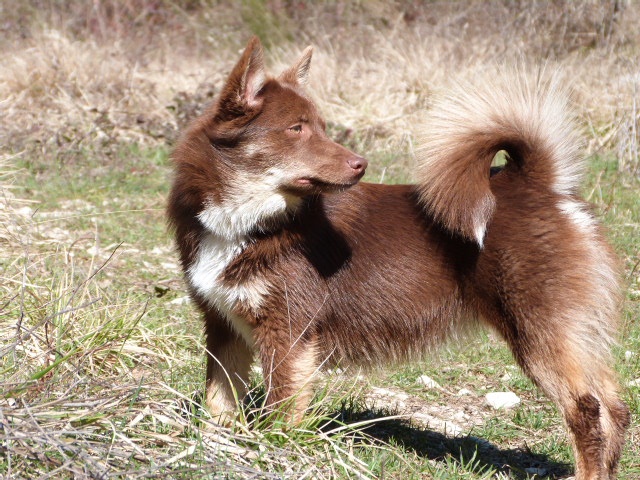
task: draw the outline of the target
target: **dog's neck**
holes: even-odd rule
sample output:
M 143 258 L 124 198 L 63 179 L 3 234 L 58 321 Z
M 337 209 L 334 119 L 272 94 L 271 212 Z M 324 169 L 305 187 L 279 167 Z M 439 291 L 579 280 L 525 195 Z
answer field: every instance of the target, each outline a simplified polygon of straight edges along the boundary
M 242 243 L 251 237 L 251 233 L 263 233 L 275 230 L 283 225 L 294 213 L 301 204 L 301 199 L 281 192 L 274 186 L 267 183 L 254 182 L 248 177 L 236 183 L 224 192 L 221 202 L 208 202 L 198 215 L 198 219 L 208 232 L 213 235 L 232 243 Z

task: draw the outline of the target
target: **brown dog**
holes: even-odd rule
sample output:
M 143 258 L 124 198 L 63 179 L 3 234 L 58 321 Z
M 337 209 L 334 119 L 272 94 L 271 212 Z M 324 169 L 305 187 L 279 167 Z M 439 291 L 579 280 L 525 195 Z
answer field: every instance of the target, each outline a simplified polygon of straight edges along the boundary
M 527 82 L 514 77 L 497 86 L 487 82 L 478 89 L 465 88 L 434 107 L 421 156 L 418 185 L 357 184 L 368 162 L 329 139 L 319 112 L 302 90 L 309 70 L 312 49 L 307 49 L 298 62 L 275 79 L 265 76 L 260 42 L 253 38 L 230 75 L 216 103 L 189 127 L 174 150 L 175 177 L 168 208 L 190 294 L 204 314 L 207 340 L 207 404 L 214 416 L 223 417 L 236 410 L 234 390 L 243 396 L 255 351 L 259 357 L 267 389 L 267 407 L 286 406 L 297 421 L 308 404 L 312 374 L 322 365 L 347 364 L 369 365 L 410 359 L 478 319 L 503 335 L 524 372 L 560 407 L 572 439 L 579 480 L 614 478 L 630 413 L 618 395 L 609 352 L 616 325 L 619 292 L 615 259 L 587 205 L 576 196 L 581 167 L 577 158 L 576 139 L 566 113 L 565 97 L 553 82 Z M 498 174 L 489 174 L 493 157 L 503 149 L 510 160 Z

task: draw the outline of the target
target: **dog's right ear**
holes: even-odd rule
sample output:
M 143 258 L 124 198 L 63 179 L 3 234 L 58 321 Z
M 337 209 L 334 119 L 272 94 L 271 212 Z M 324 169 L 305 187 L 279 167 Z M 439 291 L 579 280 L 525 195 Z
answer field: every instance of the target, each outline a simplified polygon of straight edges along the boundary
M 241 57 L 233 69 L 227 80 L 220 97 L 218 115 L 228 119 L 246 114 L 249 111 L 254 110 L 261 106 L 263 100 L 258 96 L 266 80 L 264 68 L 263 53 L 260 41 L 255 35 L 250 40 Z
M 295 64 L 280 75 L 279 79 L 290 84 L 304 86 L 308 81 L 310 66 L 313 50 L 312 46 L 308 46 L 303 52 L 301 56 Z

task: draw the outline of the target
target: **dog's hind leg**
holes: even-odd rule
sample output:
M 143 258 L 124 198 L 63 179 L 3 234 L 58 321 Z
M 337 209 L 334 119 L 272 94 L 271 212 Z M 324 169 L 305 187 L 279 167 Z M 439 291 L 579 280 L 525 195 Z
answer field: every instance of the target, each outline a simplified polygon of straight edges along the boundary
M 242 400 L 246 394 L 250 368 L 253 357 L 253 352 L 244 339 L 239 336 L 217 312 L 208 310 L 205 317 L 205 326 L 207 349 L 206 393 L 206 404 L 215 420 L 223 424 L 228 423 L 235 417 L 238 409 L 237 402 Z
M 607 480 L 615 478 L 617 465 L 624 441 L 624 434 L 630 420 L 629 410 L 619 397 L 613 372 L 608 366 L 608 353 L 603 354 L 601 345 L 593 346 L 600 342 L 606 343 L 606 339 L 600 339 L 594 331 L 587 334 L 579 328 L 580 317 L 573 317 L 580 312 L 573 311 L 568 314 L 542 317 L 528 307 L 528 313 L 524 314 L 525 309 L 520 309 L 521 315 L 503 314 L 495 317 L 488 322 L 499 331 L 507 341 L 516 359 L 525 372 L 559 407 L 569 431 L 576 462 L 576 480 Z
M 576 463 L 576 480 L 605 480 L 614 479 L 624 440 L 624 434 L 630 420 L 628 408 L 619 398 L 613 372 L 606 366 L 592 359 L 592 363 L 584 364 L 585 356 L 576 357 L 572 352 L 563 352 L 558 355 L 561 365 L 554 360 L 546 363 L 551 368 L 546 368 L 542 365 L 530 371 L 531 378 L 558 404 L 569 430 Z

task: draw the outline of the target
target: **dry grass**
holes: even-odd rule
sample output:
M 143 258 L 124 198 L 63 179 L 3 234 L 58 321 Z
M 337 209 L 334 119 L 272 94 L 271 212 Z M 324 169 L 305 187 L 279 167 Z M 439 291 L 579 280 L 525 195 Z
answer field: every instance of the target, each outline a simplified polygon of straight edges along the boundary
M 318 415 L 300 430 L 274 429 L 265 433 L 239 424 L 229 431 L 211 424 L 191 392 L 201 389 L 202 345 L 198 318 L 190 308 L 169 302 L 184 293 L 165 232 L 151 233 L 162 221 L 162 195 L 133 189 L 120 199 L 107 187 L 86 210 L 85 192 L 68 193 L 63 181 L 54 198 L 43 198 L 44 183 L 89 176 L 98 184 L 115 171 L 126 168 L 132 183 L 138 175 L 156 175 L 162 183 L 167 168 L 138 172 L 140 165 L 122 161 L 123 146 L 154 150 L 172 143 L 181 127 L 215 95 L 250 34 L 258 33 L 268 47 L 267 60 L 274 74 L 289 64 L 308 43 L 315 47 L 309 91 L 319 104 L 334 137 L 373 158 L 369 180 L 410 178 L 416 132 L 433 96 L 457 77 L 469 78 L 502 62 L 561 69 L 574 89 L 576 107 L 588 136 L 588 151 L 616 164 L 619 185 L 636 185 L 639 174 L 640 82 L 640 12 L 631 2 L 589 0 L 540 2 L 278 1 L 209 2 L 205 0 L 107 0 L 100 2 L 33 0 L 26 2 L 0 1 L 0 44 L 5 52 L 0 70 L 0 304 L 0 475 L 11 477 L 188 477 L 195 467 L 212 476 L 227 474 L 233 478 L 280 478 L 285 475 L 319 478 L 375 476 L 371 466 L 360 461 L 353 443 L 358 428 L 321 433 L 317 427 L 327 420 Z M 636 292 L 639 284 L 638 251 L 624 250 L 629 283 Z M 590 194 L 606 213 L 616 209 L 616 200 L 606 198 L 599 177 Z M 131 216 L 139 239 L 123 243 L 118 233 L 124 216 Z M 614 226 L 624 232 L 637 232 L 638 224 Z M 397 457 L 395 450 L 384 450 L 384 456 Z
M 258 414 L 248 409 L 251 418 L 226 429 L 212 422 L 202 409 L 197 392 L 185 395 L 191 388 L 188 371 L 201 364 L 203 347 L 198 325 L 179 302 L 158 304 L 146 295 L 125 290 L 131 286 L 123 261 L 127 246 L 100 247 L 97 233 L 81 232 L 78 241 L 62 229 L 42 229 L 50 220 L 35 221 L 34 205 L 16 198 L 9 189 L 13 173 L 4 162 L 0 166 L 3 181 L 0 202 L 0 250 L 3 258 L 0 279 L 3 303 L 0 307 L 0 371 L 2 375 L 0 405 L 0 472 L 4 478 L 152 478 L 156 477 L 191 478 L 195 469 L 202 474 L 230 478 L 281 478 L 283 472 L 297 477 L 334 478 L 337 472 L 353 477 L 372 476 L 367 466 L 342 446 L 363 438 L 357 426 L 346 429 L 335 426 L 318 432 L 318 428 L 329 420 L 312 414 L 308 423 L 295 430 L 269 425 L 269 434 L 279 440 L 265 438 Z M 57 222 L 64 223 L 64 213 Z
M 4 144 L 17 151 L 25 143 L 45 155 L 62 148 L 72 152 L 85 146 L 108 148 L 116 141 L 164 142 L 173 138 L 184 117 L 194 113 L 190 98 L 197 92 L 205 99 L 218 89 L 253 27 L 267 41 L 270 34 L 297 39 L 272 46 L 268 59 L 277 71 L 308 43 L 316 46 L 310 90 L 318 100 L 327 118 L 367 140 L 367 148 L 406 148 L 432 93 L 442 89 L 453 76 L 469 77 L 498 63 L 545 64 L 565 70 L 573 85 L 583 117 L 596 131 L 593 148 L 618 146 L 629 164 L 635 167 L 633 143 L 637 143 L 638 56 L 637 10 L 624 2 L 604 1 L 552 2 L 533 5 L 492 2 L 448 3 L 439 1 L 421 8 L 412 2 L 371 2 L 367 6 L 341 2 L 285 4 L 246 1 L 245 7 L 217 6 L 205 10 L 195 2 L 162 2 L 155 9 L 145 0 L 138 0 L 129 7 L 89 9 L 83 1 L 66 8 L 82 11 L 63 22 L 64 14 L 49 6 L 34 27 L 22 26 L 22 37 L 12 30 L 4 45 L 8 52 L 0 76 Z M 259 5 L 279 21 L 242 23 L 248 7 Z M 614 4 L 621 10 L 613 16 Z M 228 31 L 237 26 L 235 35 Z

